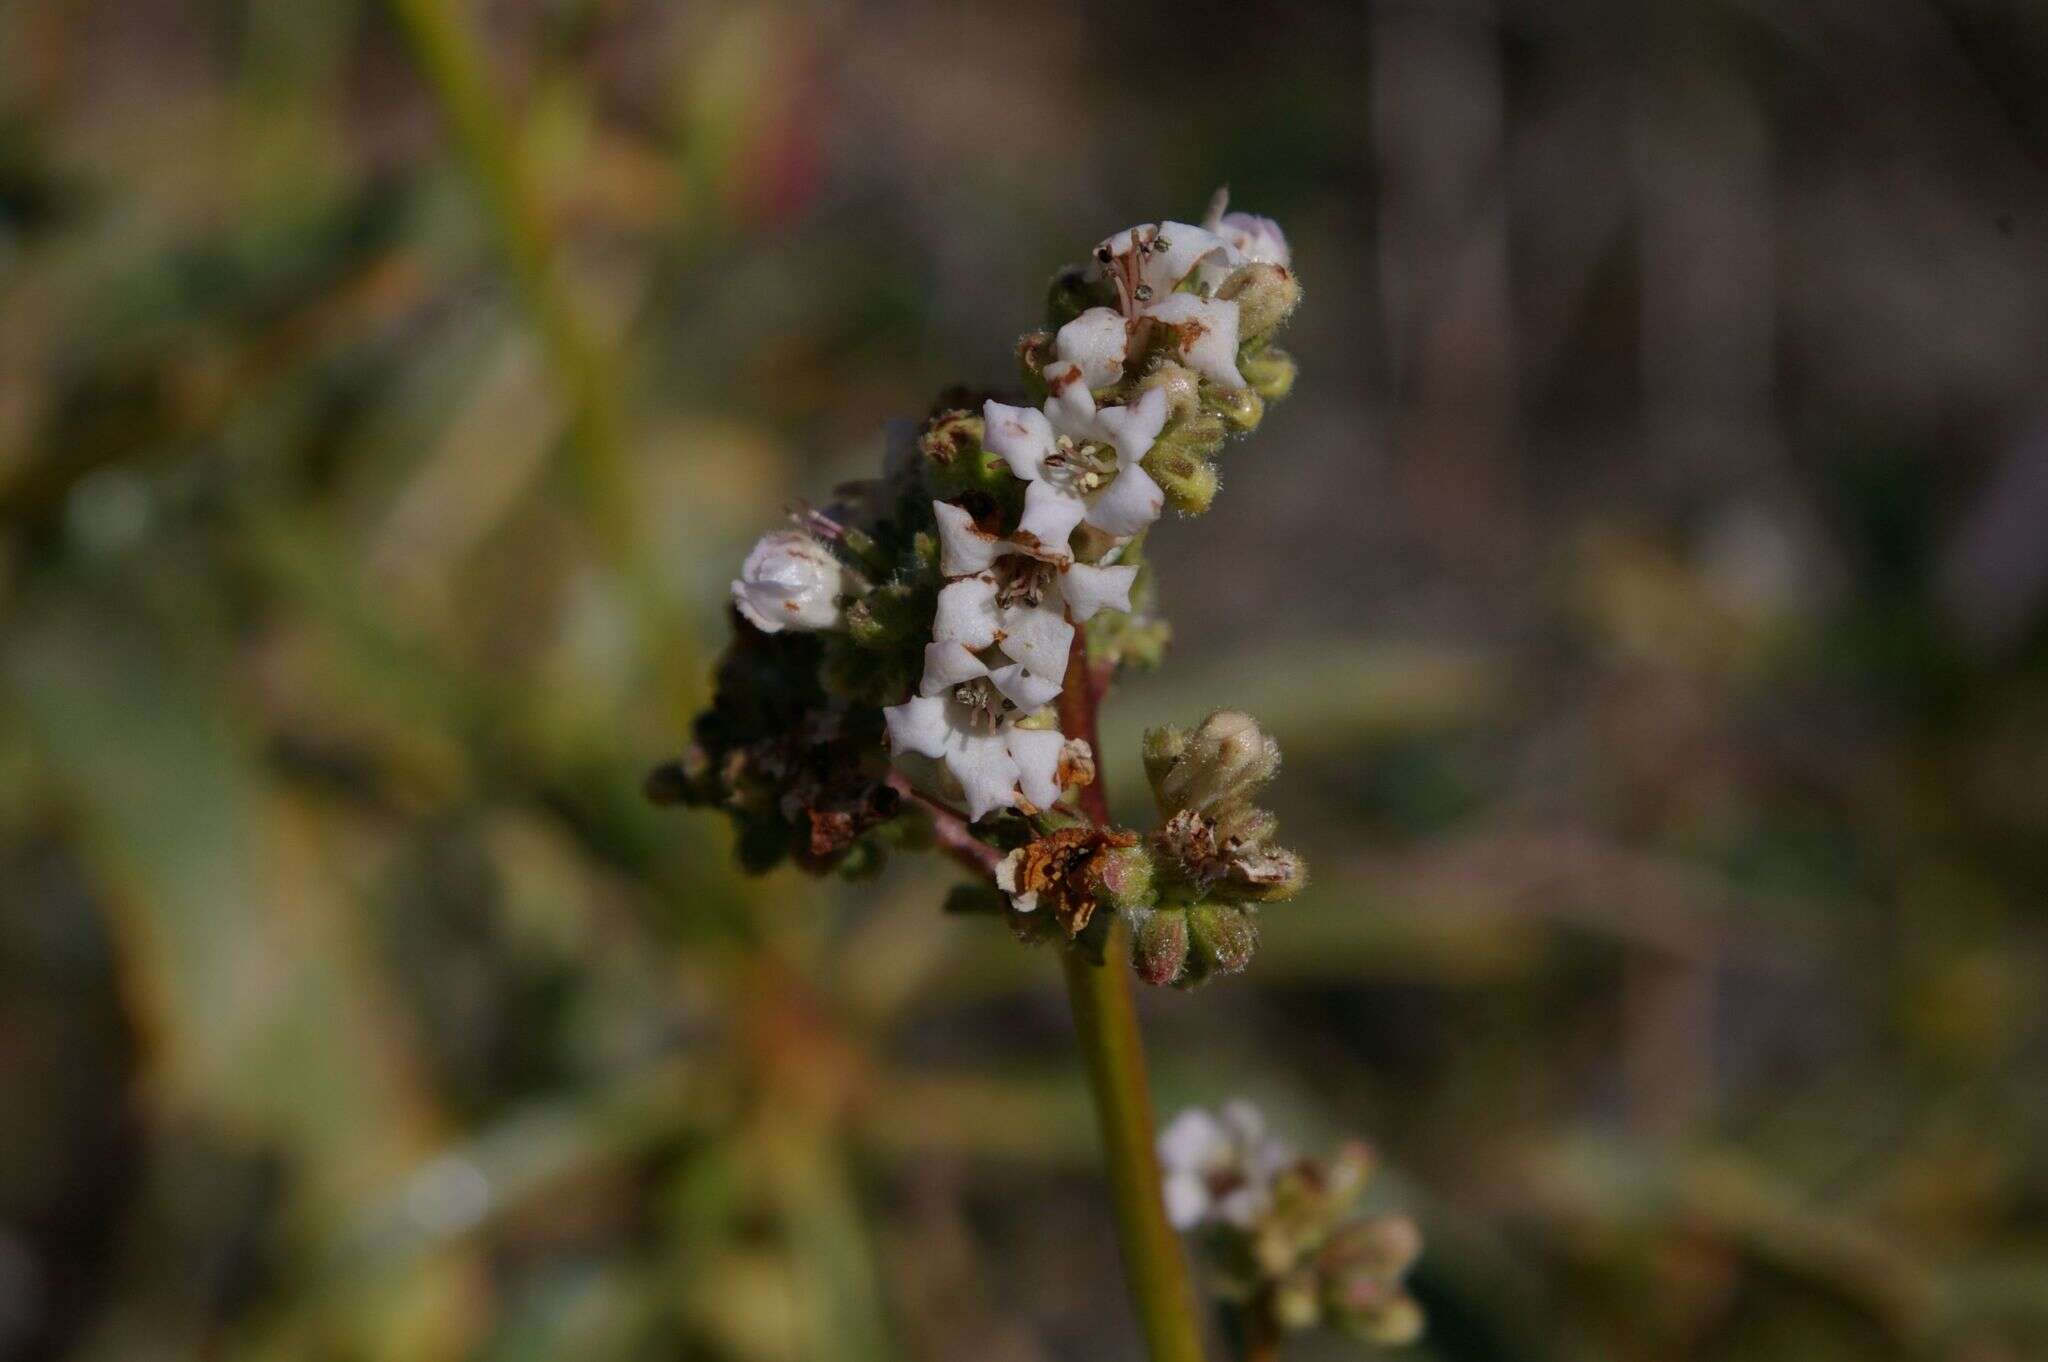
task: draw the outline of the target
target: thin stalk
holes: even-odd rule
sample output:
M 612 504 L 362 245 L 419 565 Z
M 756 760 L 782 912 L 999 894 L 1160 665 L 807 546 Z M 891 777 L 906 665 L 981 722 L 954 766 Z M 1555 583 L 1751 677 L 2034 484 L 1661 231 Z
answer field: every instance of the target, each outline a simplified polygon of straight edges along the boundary
M 1204 1356 L 1194 1289 L 1178 1237 L 1165 1217 L 1154 1137 L 1154 1120 L 1132 991 L 1126 930 L 1120 921 L 1112 926 L 1102 965 L 1093 964 L 1075 950 L 1061 953 L 1073 1017 L 1094 1098 L 1109 1176 L 1113 1209 L 1129 1292 L 1144 1334 L 1151 1362 L 1201 1362 Z
M 563 274 L 549 215 L 526 167 L 512 118 L 491 89 L 480 43 L 452 0 L 389 0 L 414 56 L 452 131 L 532 325 L 541 339 L 558 394 L 568 412 L 570 454 L 583 512 L 600 552 L 627 592 L 644 641 L 654 650 L 666 697 L 684 717 L 697 708 L 700 684 L 694 646 L 664 599 L 639 498 L 634 488 L 615 356 L 584 317 Z
M 1202 1362 L 1204 1355 L 1194 1288 L 1179 1238 L 1166 1218 L 1155 1141 L 1155 1123 L 1132 987 L 1127 929 L 1119 919 L 1112 923 L 1100 966 L 1071 950 L 1061 953 L 1070 1006 L 1096 1109 L 1109 1177 L 1113 1211 L 1130 1294 L 1152 1362 Z M 1070 736 L 1084 738 L 1095 751 L 1097 779 L 1081 791 L 1081 809 L 1098 826 L 1110 825 L 1096 723 L 1101 692 L 1088 661 L 1084 634 L 1076 632 L 1060 702 L 1061 729 Z

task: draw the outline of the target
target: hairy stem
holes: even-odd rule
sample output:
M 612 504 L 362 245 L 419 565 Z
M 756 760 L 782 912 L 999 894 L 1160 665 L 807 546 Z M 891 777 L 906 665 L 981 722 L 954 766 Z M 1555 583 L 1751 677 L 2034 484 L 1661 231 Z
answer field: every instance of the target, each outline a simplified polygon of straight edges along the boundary
M 906 799 L 925 808 L 933 820 L 935 841 L 943 851 L 980 878 L 991 879 L 1000 858 L 995 849 L 974 836 L 965 818 L 946 804 L 916 789 L 906 777 L 892 768 L 884 782 Z
M 1155 1141 L 1155 1124 L 1132 988 L 1127 929 L 1120 919 L 1112 923 L 1101 966 L 1072 950 L 1061 953 L 1072 1014 L 1090 1082 L 1108 1168 L 1112 1202 L 1128 1288 L 1145 1337 L 1151 1362 L 1201 1362 L 1204 1356 L 1195 1293 L 1180 1241 L 1166 1218 Z M 1068 736 L 1084 738 L 1095 751 L 1097 779 L 1081 791 L 1081 810 L 1098 826 L 1110 825 L 1096 721 L 1101 692 L 1087 658 L 1084 635 L 1077 630 L 1060 701 L 1061 728 Z

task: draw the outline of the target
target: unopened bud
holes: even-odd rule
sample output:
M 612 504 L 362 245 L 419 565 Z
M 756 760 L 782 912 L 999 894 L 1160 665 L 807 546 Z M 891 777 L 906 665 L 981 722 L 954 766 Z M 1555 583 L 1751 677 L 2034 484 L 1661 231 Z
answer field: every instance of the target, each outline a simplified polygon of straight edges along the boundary
M 1165 808 L 1168 802 L 1165 791 L 1166 780 L 1187 749 L 1187 734 L 1182 730 L 1170 725 L 1148 730 L 1144 734 L 1141 746 L 1141 757 L 1145 772 L 1160 805 Z
M 1184 449 L 1156 447 L 1144 460 L 1144 467 L 1159 485 L 1177 510 L 1188 515 L 1198 515 L 1207 511 L 1220 487 L 1220 478 L 1215 467 L 1207 458 Z
M 1216 833 L 1219 839 L 1254 846 L 1265 846 L 1277 832 L 1278 818 L 1273 812 L 1248 804 L 1239 803 L 1218 811 L 1216 819 Z
M 1120 911 L 1150 906 L 1157 898 L 1152 857 L 1140 846 L 1107 849 L 1097 860 L 1094 867 L 1097 880 L 1096 891 L 1100 902 Z
M 1237 301 L 1239 313 L 1239 335 L 1241 340 L 1251 340 L 1270 334 L 1289 316 L 1300 302 L 1302 290 L 1298 280 L 1287 266 L 1261 261 L 1242 266 L 1219 286 L 1216 297 Z
M 1200 374 L 1176 362 L 1168 361 L 1160 364 L 1143 378 L 1138 385 L 1140 393 L 1156 388 L 1166 392 L 1169 408 L 1170 420 L 1185 420 L 1195 415 L 1201 406 Z
M 1212 970 L 1223 973 L 1239 973 L 1248 965 L 1256 949 L 1257 939 L 1256 925 L 1247 911 L 1232 905 L 1211 902 L 1198 905 L 1188 911 L 1189 927 L 1195 943 Z
M 828 548 L 819 540 L 802 530 L 783 530 L 762 536 L 745 560 L 740 577 L 730 584 L 733 603 L 748 622 L 767 634 L 788 629 L 803 631 L 836 628 L 843 618 L 838 600 L 845 588 L 843 568 Z
M 1384 1347 L 1399 1347 L 1415 1342 L 1423 1333 L 1425 1320 L 1421 1307 L 1406 1294 L 1396 1294 L 1373 1308 L 1353 1311 L 1331 1310 L 1333 1322 L 1345 1332 L 1358 1339 Z
M 1255 719 L 1241 711 L 1215 711 L 1187 737 L 1184 753 L 1159 784 L 1163 806 L 1169 810 L 1229 808 L 1248 801 L 1252 792 L 1276 774 L 1281 760 L 1277 743 L 1263 732 Z
M 1270 402 L 1284 399 L 1290 394 L 1298 375 L 1298 364 L 1288 352 L 1277 347 L 1267 347 L 1241 357 L 1239 367 L 1251 389 Z
M 1271 1298 L 1274 1323 L 1286 1332 L 1296 1332 L 1314 1327 L 1320 1321 L 1321 1305 L 1315 1279 L 1307 1273 L 1295 1273 L 1275 1284 Z
M 1324 1170 L 1325 1194 L 1331 1211 L 1340 1211 L 1349 1206 L 1362 1192 L 1371 1176 L 1376 1160 L 1370 1147 L 1358 1140 L 1347 1140 L 1329 1157 Z
M 1353 1223 L 1338 1232 L 1324 1249 L 1323 1259 L 1333 1269 L 1359 1278 L 1370 1277 L 1383 1282 L 1395 1282 L 1410 1269 L 1421 1253 L 1422 1243 L 1420 1232 L 1414 1221 L 1405 1215 L 1388 1215 Z
M 1263 418 L 1265 400 L 1251 386 L 1242 389 L 1211 392 L 1211 401 L 1220 414 L 1236 429 L 1242 432 L 1249 432 L 1255 429 Z
M 1154 986 L 1166 986 L 1179 978 L 1186 963 L 1190 942 L 1188 915 L 1179 909 L 1160 909 L 1148 914 L 1133 936 L 1132 961 L 1134 969 L 1143 981 Z

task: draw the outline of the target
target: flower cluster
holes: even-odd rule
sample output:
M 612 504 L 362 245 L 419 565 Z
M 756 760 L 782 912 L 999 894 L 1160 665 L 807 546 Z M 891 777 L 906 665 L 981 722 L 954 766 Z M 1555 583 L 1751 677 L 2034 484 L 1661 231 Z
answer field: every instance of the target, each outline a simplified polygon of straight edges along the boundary
M 1052 280 L 1049 328 L 1024 335 L 1017 349 L 1028 401 L 955 391 L 890 438 L 879 478 L 845 488 L 833 506 L 801 509 L 752 548 L 731 588 L 735 636 L 689 753 L 659 774 L 653 792 L 729 814 L 750 869 L 790 857 L 810 871 L 869 869 L 889 846 L 929 841 L 937 818 L 956 818 L 999 866 L 1000 906 L 1021 930 L 1098 951 L 1117 913 L 1142 931 L 1141 972 L 1151 981 L 1185 983 L 1243 967 L 1253 938 L 1248 905 L 1288 896 L 1301 882 L 1299 862 L 1269 846 L 1272 822 L 1242 797 L 1272 766 L 1176 778 L 1188 791 L 1160 799 L 1168 824 L 1148 838 L 1075 811 L 1071 796 L 1094 780 L 1093 700 L 1121 668 L 1155 664 L 1169 636 L 1156 611 L 1143 543 L 1166 508 L 1199 515 L 1217 494 L 1217 456 L 1293 386 L 1295 362 L 1271 341 L 1300 298 L 1285 237 L 1272 220 L 1228 211 L 1220 195 L 1203 223 L 1151 222 L 1113 234 Z M 1191 774 L 1210 747 L 1233 742 L 1217 716 L 1184 740 Z
M 1420 1236 L 1412 1220 L 1398 1214 L 1357 1219 L 1351 1214 L 1370 1178 L 1374 1160 L 1365 1145 L 1350 1141 L 1322 1160 L 1301 1158 L 1268 1134 L 1260 1111 L 1240 1100 L 1214 1114 L 1198 1108 L 1183 1112 L 1159 1134 L 1158 1146 L 1167 1212 L 1176 1229 L 1198 1233 L 1238 1329 L 1267 1338 L 1324 1325 L 1382 1346 L 1413 1342 L 1422 1331 L 1422 1312 L 1402 1282 L 1421 1250 Z

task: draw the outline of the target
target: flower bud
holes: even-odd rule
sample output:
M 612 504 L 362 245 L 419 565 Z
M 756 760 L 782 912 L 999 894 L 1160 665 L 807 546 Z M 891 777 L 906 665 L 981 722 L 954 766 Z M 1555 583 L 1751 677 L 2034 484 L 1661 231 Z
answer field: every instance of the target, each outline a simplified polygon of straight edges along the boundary
M 1423 1332 L 1425 1321 L 1421 1307 L 1407 1294 L 1390 1294 L 1385 1300 L 1357 1308 L 1331 1308 L 1332 1321 L 1346 1333 L 1363 1341 L 1385 1347 L 1403 1346 L 1415 1342 Z
M 1362 1192 L 1370 1178 L 1376 1162 L 1372 1149 L 1362 1142 L 1354 1139 L 1345 1141 L 1330 1157 L 1323 1170 L 1324 1194 L 1328 1205 L 1333 1212 L 1340 1212 L 1351 1204 Z
M 1173 421 L 1185 420 L 1196 414 L 1200 404 L 1200 374 L 1176 362 L 1168 361 L 1160 364 L 1143 378 L 1138 385 L 1139 394 L 1157 387 L 1166 391 L 1169 407 L 1169 419 Z
M 1170 725 L 1145 731 L 1141 746 L 1141 758 L 1147 777 L 1153 788 L 1157 801 L 1163 809 L 1168 803 L 1164 788 L 1164 781 L 1184 755 L 1187 747 L 1187 736 L 1184 731 Z
M 1246 802 L 1254 790 L 1276 775 L 1281 759 L 1277 743 L 1263 732 L 1253 716 L 1237 711 L 1218 711 L 1210 715 L 1187 739 L 1184 753 L 1160 783 L 1164 807 L 1173 810 L 1190 809 L 1209 810 Z
M 1204 457 L 1183 449 L 1156 449 L 1144 460 L 1144 466 L 1165 493 L 1176 509 L 1186 515 L 1198 515 L 1207 511 L 1220 487 L 1220 478 L 1213 464 Z
M 1275 1284 L 1271 1298 L 1272 1318 L 1282 1331 L 1295 1332 L 1312 1328 L 1320 1321 L 1321 1303 L 1316 1281 L 1311 1274 L 1303 1272 L 1290 1274 Z
M 1385 1282 L 1395 1281 L 1405 1274 L 1419 1257 L 1422 1249 L 1421 1234 L 1413 1220 L 1404 1215 L 1386 1215 L 1348 1225 L 1332 1238 L 1324 1252 L 1324 1260 L 1335 1268 L 1376 1277 Z
M 844 587 L 842 567 L 823 543 L 800 530 L 784 530 L 762 536 L 745 560 L 740 578 L 731 583 L 732 600 L 742 615 L 764 633 L 776 633 L 786 628 L 801 631 L 837 628 L 842 618 L 838 599 Z
M 1113 848 L 1099 857 L 1093 867 L 1098 898 L 1113 909 L 1124 911 L 1146 907 L 1156 902 L 1155 873 L 1151 856 L 1140 846 Z
M 1217 411 L 1237 430 L 1248 433 L 1256 428 L 1262 419 L 1264 411 L 1264 400 L 1251 386 L 1234 390 L 1211 391 L 1210 399 Z
M 1245 910 L 1230 904 L 1211 902 L 1195 906 L 1188 911 L 1189 930 L 1206 963 L 1216 972 L 1233 973 L 1242 971 L 1249 963 L 1257 944 L 1256 924 Z
M 1133 935 L 1132 964 L 1142 981 L 1155 986 L 1166 986 L 1179 978 L 1185 965 L 1190 943 L 1188 918 L 1186 912 L 1176 909 L 1162 909 L 1148 913 Z
M 1286 265 L 1267 262 L 1255 262 L 1239 268 L 1218 289 L 1217 298 L 1236 301 L 1238 305 L 1240 340 L 1253 340 L 1270 334 L 1291 314 L 1301 299 L 1301 285 Z
M 1290 394 L 1298 373 L 1298 365 L 1289 353 L 1277 347 L 1266 347 L 1240 358 L 1240 370 L 1252 390 L 1268 401 L 1282 400 Z

